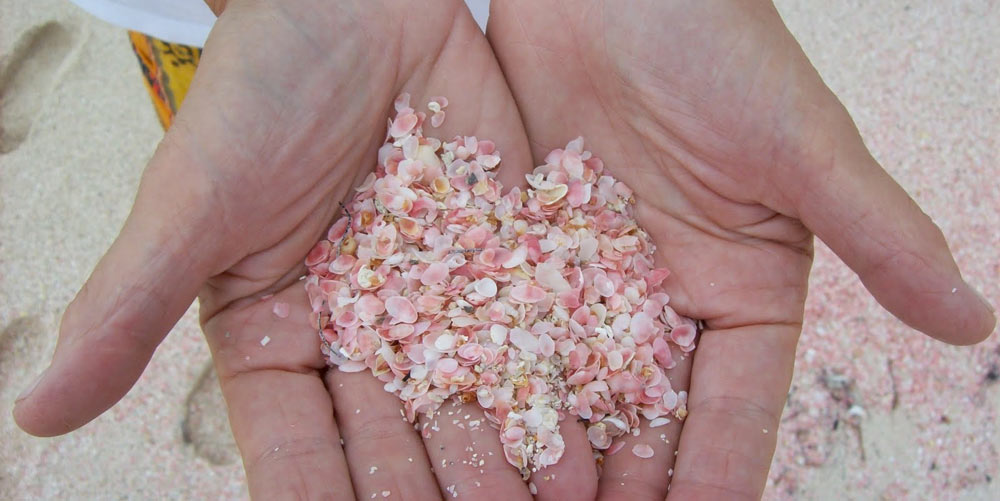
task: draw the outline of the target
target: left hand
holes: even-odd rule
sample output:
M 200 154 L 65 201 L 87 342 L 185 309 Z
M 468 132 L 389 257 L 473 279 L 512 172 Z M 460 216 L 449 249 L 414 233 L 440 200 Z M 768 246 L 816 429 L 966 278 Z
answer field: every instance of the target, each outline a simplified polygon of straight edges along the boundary
M 796 344 L 801 331 L 814 232 L 854 270 L 879 302 L 907 324 L 949 344 L 971 344 L 987 338 L 996 323 L 990 308 L 963 280 L 940 231 L 870 155 L 846 110 L 822 81 L 770 2 L 647 0 L 614 3 L 511 0 L 493 3 L 488 36 L 520 109 L 536 159 L 582 133 L 586 148 L 603 159 L 611 173 L 636 191 L 638 220 L 658 244 L 657 262 L 674 272 L 665 284 L 676 311 L 707 322 L 691 365 L 688 420 L 631 437 L 624 451 L 606 459 L 598 493 L 611 499 L 663 499 L 667 494 L 676 499 L 758 499 L 763 490 L 792 373 Z M 641 460 L 629 453 L 632 441 L 658 445 L 653 459 Z M 685 388 L 689 375 L 678 369 L 670 376 L 674 387 Z

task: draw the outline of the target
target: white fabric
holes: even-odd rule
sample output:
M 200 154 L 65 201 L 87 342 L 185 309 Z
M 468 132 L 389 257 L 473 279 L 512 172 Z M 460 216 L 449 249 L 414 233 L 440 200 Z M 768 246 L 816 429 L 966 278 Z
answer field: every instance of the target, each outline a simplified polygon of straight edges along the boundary
M 76 4 L 99 18 L 122 27 L 141 32 L 166 41 L 199 47 L 203 46 L 216 17 L 202 0 L 70 0 Z M 485 30 L 490 0 L 465 0 L 480 27 Z

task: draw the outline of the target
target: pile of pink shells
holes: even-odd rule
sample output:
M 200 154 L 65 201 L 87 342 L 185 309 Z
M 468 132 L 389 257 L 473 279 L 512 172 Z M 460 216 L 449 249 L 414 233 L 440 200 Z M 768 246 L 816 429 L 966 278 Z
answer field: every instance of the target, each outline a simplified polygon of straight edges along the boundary
M 594 450 L 607 450 L 616 436 L 637 432 L 640 417 L 665 423 L 667 415 L 684 418 L 685 392 L 674 392 L 664 371 L 673 367 L 677 357 L 693 349 L 697 323 L 676 313 L 659 287 L 669 272 L 653 265 L 654 245 L 632 217 L 632 190 L 604 173 L 602 161 L 583 150 L 582 138 L 550 153 L 528 177 L 525 192 L 514 186 L 505 194 L 493 175 L 501 160 L 493 142 L 461 136 L 448 143 L 422 134 L 426 115 L 411 108 L 405 94 L 395 101 L 397 116 L 390 121 L 386 143 L 379 149 L 377 170 L 364 181 L 343 215 L 308 255 L 306 286 L 312 309 L 312 324 L 320 326 L 326 358 L 344 372 L 369 371 L 404 402 L 406 418 L 413 422 L 419 414 L 432 415 L 448 398 L 476 401 L 499 431 L 507 460 L 524 474 L 558 462 L 565 448 L 558 423 L 569 416 L 585 421 Z M 448 101 L 437 97 L 429 105 L 432 126 L 440 125 Z

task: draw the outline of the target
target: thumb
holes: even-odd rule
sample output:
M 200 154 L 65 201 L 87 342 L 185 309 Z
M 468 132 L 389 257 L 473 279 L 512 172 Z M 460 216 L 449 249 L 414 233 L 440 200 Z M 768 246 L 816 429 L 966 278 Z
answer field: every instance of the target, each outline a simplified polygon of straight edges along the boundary
M 194 299 L 200 286 L 210 274 L 216 252 L 211 248 L 213 231 L 209 204 L 212 198 L 200 195 L 198 178 L 177 165 L 186 165 L 164 141 L 145 172 L 133 208 L 121 232 L 63 315 L 57 346 L 51 364 L 15 402 L 14 417 L 20 427 L 32 435 L 51 436 L 66 433 L 85 424 L 115 404 L 131 387 L 143 371 L 156 347 Z
M 963 279 L 941 231 L 869 153 L 846 111 L 837 103 L 837 117 L 827 123 L 841 124 L 825 142 L 813 151 L 826 152 L 813 157 L 806 167 L 810 171 L 804 176 L 786 176 L 779 182 L 804 224 L 818 236 L 854 271 L 880 304 L 908 325 L 940 340 L 953 344 L 974 344 L 988 337 L 996 325 L 993 307 Z

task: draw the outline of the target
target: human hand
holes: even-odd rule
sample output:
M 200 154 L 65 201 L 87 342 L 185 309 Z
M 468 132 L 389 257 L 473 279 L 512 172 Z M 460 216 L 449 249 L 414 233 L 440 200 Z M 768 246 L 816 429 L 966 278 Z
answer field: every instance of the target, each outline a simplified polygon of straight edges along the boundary
M 818 235 L 856 272 L 875 299 L 907 324 L 949 344 L 971 344 L 985 339 L 996 325 L 991 309 L 962 278 L 939 229 L 871 157 L 845 109 L 823 83 L 770 2 L 682 1 L 576 2 L 521 0 L 493 3 L 488 35 L 518 104 L 536 159 L 582 133 L 586 148 L 603 159 L 613 175 L 626 181 L 636 192 L 638 219 L 658 245 L 657 263 L 674 271 L 665 284 L 678 313 L 707 321 L 690 369 L 689 415 L 684 423 L 645 431 L 637 440 L 650 444 L 649 433 L 667 435 L 650 460 L 622 453 L 606 458 L 598 492 L 610 499 L 662 499 L 668 492 L 678 499 L 759 498 L 763 489 L 792 372 L 812 256 L 812 233 Z M 671 374 L 672 386 L 682 388 L 689 382 L 681 367 Z
M 463 494 L 477 491 L 518 500 L 530 494 L 517 472 L 506 464 L 496 433 L 487 427 L 478 432 L 457 429 L 449 420 L 425 440 L 400 418 L 401 403 L 369 375 L 326 371 L 315 326 L 307 324 L 309 308 L 299 276 L 305 273 L 301 261 L 333 220 L 339 204 L 374 166 L 394 98 L 402 91 L 411 92 L 416 107 L 435 95 L 446 95 L 452 103 L 444 126 L 433 134 L 449 139 L 458 132 L 491 138 L 505 157 L 500 175 L 509 186 L 531 168 L 528 146 L 516 108 L 485 39 L 460 1 L 440 1 L 414 8 L 408 1 L 229 1 L 211 36 L 185 104 L 144 173 L 135 206 L 121 233 L 64 316 L 53 362 L 33 391 L 15 405 L 15 420 L 30 433 L 47 436 L 66 433 L 86 423 L 114 404 L 132 386 L 163 337 L 198 293 L 202 320 L 228 406 L 232 429 L 244 459 L 251 495 L 258 499 L 368 497 L 372 493 L 419 499 L 439 499 L 439 489 L 453 484 Z M 472 441 L 484 465 L 460 464 Z M 285 319 L 272 312 L 279 303 L 290 305 Z M 444 459 L 459 463 L 430 470 Z M 579 481 L 566 469 L 565 481 Z

